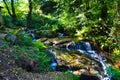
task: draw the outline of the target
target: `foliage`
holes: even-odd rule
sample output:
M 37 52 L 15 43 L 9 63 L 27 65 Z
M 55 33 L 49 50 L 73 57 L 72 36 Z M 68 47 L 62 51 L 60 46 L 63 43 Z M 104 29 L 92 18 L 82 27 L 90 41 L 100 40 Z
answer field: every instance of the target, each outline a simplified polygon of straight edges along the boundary
M 14 33 L 17 37 L 16 42 L 17 45 L 24 46 L 32 46 L 32 38 L 30 36 L 26 35 L 24 34 L 26 34 L 25 31 L 23 31 L 20 27 L 19 29 L 13 32 L 13 35 Z
M 41 50 L 37 51 L 34 51 L 37 53 L 28 54 L 28 56 L 30 60 L 35 59 L 37 61 L 39 69 L 39 71 L 49 71 L 50 69 L 49 65 L 50 63 L 49 64 L 50 60 L 46 54 L 45 51 L 39 51 Z
M 27 16 L 25 14 L 27 13 L 28 9 L 26 8 L 28 4 L 25 2 L 23 1 L 25 0 L 21 0 L 17 1 L 13 0 L 14 1 L 14 5 L 16 16 L 16 18 L 18 18 L 16 21 L 12 22 L 12 18 L 11 18 L 13 13 L 12 10 L 11 4 L 9 0 L 5 0 L 6 3 L 8 7 L 11 14 L 11 16 L 9 13 L 7 9 L 6 10 L 6 5 L 2 2 L 0 2 L 1 4 L 4 8 L 2 10 L 3 15 L 2 13 L 4 21 L 4 22 L 7 27 L 11 27 L 23 25 L 24 27 L 26 25 L 24 20 L 26 19 L 23 19 Z M 21 4 L 25 3 L 24 4 L 24 5 Z M 21 21 L 22 20 L 24 21 Z M 24 23 L 23 24 L 23 22 L 24 22 Z
M 8 47 L 9 43 L 8 42 L 4 42 L 4 44 L 0 46 L 0 49 L 6 49 L 4 48 Z M 4 41 L 1 39 L 0 37 L 0 41 Z
M 56 80 L 62 80 L 58 77 L 56 78 L 54 79 Z
M 80 78 L 80 76 L 79 75 L 75 75 L 68 71 L 65 73 L 72 78 L 69 79 L 75 80 L 79 80 Z
M 39 41 L 33 42 L 34 47 L 39 48 L 41 50 L 47 48 L 43 43 L 38 40 Z
M 5 26 L 1 25 L 0 27 L 0 31 L 5 30 Z
M 32 44 L 32 38 L 28 36 L 22 35 L 20 35 L 17 41 L 17 44 L 22 46 L 26 45 L 27 46 L 31 46 Z
M 47 55 L 45 51 L 46 46 L 42 43 L 40 41 L 32 42 L 32 39 L 29 37 L 25 36 L 21 36 L 19 42 L 20 45 L 22 45 L 22 47 L 20 46 L 14 46 L 14 48 L 18 54 L 15 54 L 14 57 L 16 60 L 24 59 L 25 56 L 26 58 L 26 60 L 31 61 L 36 61 L 38 65 L 39 70 L 38 68 L 38 72 L 50 70 L 49 64 L 50 60 Z
M 110 49 L 113 54 L 115 55 L 113 59 L 114 60 L 116 60 L 120 58 L 119 53 L 120 55 L 120 35 L 119 37 L 120 33 L 120 30 L 118 28 L 120 27 L 113 27 L 110 34 L 109 33 L 110 37 L 110 38 L 112 42 L 110 45 Z M 118 23 L 117 22 L 117 24 L 118 24 Z
M 113 50 L 114 57 L 113 60 L 115 61 L 119 59 L 120 57 L 120 50 L 116 48 L 114 49 Z
M 65 74 L 67 78 L 65 80 L 69 79 L 70 80 L 79 80 L 80 78 L 80 76 L 79 75 L 75 75 L 72 73 L 68 71 L 62 74 Z M 63 80 L 63 78 L 62 77 L 58 77 L 53 80 Z
M 110 67 L 107 69 L 108 73 L 108 74 L 112 76 L 114 80 L 119 80 L 120 78 L 120 70 L 119 69 L 115 69 L 111 67 Z

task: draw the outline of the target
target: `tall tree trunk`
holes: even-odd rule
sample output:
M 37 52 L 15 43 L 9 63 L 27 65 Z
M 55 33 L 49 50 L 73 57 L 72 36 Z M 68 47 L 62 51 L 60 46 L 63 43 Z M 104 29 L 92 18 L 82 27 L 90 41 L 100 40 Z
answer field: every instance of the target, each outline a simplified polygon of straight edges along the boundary
M 120 0 L 118 0 L 117 8 L 117 12 L 119 16 L 120 14 Z
M 12 15 L 6 2 L 6 0 L 3 0 L 3 1 L 5 5 L 9 15 L 12 16 Z
M 32 8 L 33 10 L 32 4 L 32 0 L 28 0 L 29 4 L 29 9 L 27 17 L 27 27 L 31 27 L 32 17 Z
M 12 19 L 12 22 L 15 23 L 17 19 L 14 6 L 14 0 L 11 0 L 11 4 L 12 12 L 12 17 L 11 15 Z
M 81 3 L 82 5 L 82 0 L 75 0 L 74 3 L 74 4 L 77 8 L 80 7 Z
M 106 3 L 105 4 L 104 0 L 100 0 L 101 4 L 101 12 L 100 16 L 103 21 L 106 21 L 107 19 L 107 9 L 108 11 Z
M 89 10 L 89 0 L 86 0 L 86 11 Z
M 11 4 L 12 12 L 10 10 L 6 2 L 6 0 L 3 0 L 3 1 L 5 5 L 9 15 L 10 15 L 12 19 L 12 22 L 14 25 L 17 19 L 14 6 L 14 0 L 11 0 Z

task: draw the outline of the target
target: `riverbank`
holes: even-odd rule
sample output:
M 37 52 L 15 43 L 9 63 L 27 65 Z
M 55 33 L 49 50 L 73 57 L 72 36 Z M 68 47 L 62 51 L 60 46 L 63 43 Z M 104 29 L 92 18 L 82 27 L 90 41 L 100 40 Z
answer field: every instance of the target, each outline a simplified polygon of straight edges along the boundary
M 14 54 L 17 54 L 17 52 L 15 52 L 13 48 L 8 46 L 4 40 L 0 40 L 0 67 L 1 65 L 0 70 L 0 80 L 60 80 L 58 79 L 63 80 L 69 80 L 67 79 L 71 80 L 75 80 L 74 77 L 74 75 L 68 73 L 60 72 L 56 72 L 58 71 L 54 72 L 49 71 L 51 72 L 46 72 L 36 73 L 28 72 L 20 67 L 15 63 L 15 59 L 13 57 Z

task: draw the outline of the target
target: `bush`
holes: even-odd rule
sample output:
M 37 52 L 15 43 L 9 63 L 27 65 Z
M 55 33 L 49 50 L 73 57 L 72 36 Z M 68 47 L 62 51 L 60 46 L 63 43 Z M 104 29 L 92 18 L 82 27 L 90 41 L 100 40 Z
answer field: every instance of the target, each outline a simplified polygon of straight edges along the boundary
M 63 77 L 57 77 L 53 80 L 80 80 L 80 76 L 79 75 L 75 75 L 72 73 L 68 71 L 64 73 L 64 72 L 61 74 L 65 76 Z
M 80 76 L 79 75 L 75 75 L 72 73 L 68 71 L 65 73 L 71 78 L 68 80 L 72 79 L 70 80 L 79 80 L 80 78 Z
M 45 54 L 45 50 L 42 48 L 36 47 L 32 46 L 34 47 L 22 46 L 23 47 L 18 46 L 14 46 L 14 48 L 18 54 L 15 54 L 14 57 L 18 63 L 18 65 L 21 65 L 21 61 L 25 60 L 23 61 L 27 62 L 25 64 L 31 63 L 31 61 L 33 61 L 37 63 L 33 64 L 34 65 L 32 66 L 37 65 L 37 72 L 46 71 L 50 70 L 49 63 L 50 65 L 49 61 L 50 63 L 50 60 L 46 53 Z
M 120 80 L 120 69 L 115 69 L 112 67 L 108 67 L 107 72 L 108 70 L 108 74 L 112 76 L 114 80 Z
M 32 38 L 23 34 L 22 34 L 18 36 L 17 39 L 17 44 L 21 46 L 32 46 Z
M 30 66 L 34 66 L 32 67 L 37 69 L 37 71 L 37 72 L 46 71 L 50 70 L 49 64 L 50 66 L 50 60 L 45 51 L 46 47 L 43 43 L 39 41 L 33 42 L 31 38 L 27 36 L 21 35 L 19 40 L 18 41 L 19 46 L 18 44 L 18 46 L 14 46 L 14 48 L 18 54 L 15 54 L 14 57 L 16 60 L 18 64 L 18 65 L 22 65 L 24 60 L 24 64 L 30 64 L 32 62 L 36 62 Z M 37 65 L 37 68 L 36 67 L 35 65 Z M 22 44 L 22 48 L 21 46 Z

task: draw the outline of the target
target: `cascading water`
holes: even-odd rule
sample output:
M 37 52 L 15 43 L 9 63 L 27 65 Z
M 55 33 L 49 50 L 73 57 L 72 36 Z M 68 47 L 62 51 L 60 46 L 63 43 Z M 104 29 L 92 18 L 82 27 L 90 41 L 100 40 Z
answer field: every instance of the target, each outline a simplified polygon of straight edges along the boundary
M 105 59 L 104 61 L 103 59 L 96 51 L 92 50 L 91 46 L 89 42 L 79 41 L 81 42 L 71 42 L 66 45 L 66 49 L 69 51 L 72 50 L 76 50 L 85 55 L 98 62 L 101 64 L 103 71 L 103 73 L 101 77 L 101 80 L 111 80 L 111 76 L 108 75 L 106 69 L 107 67 L 105 63 Z
M 63 33 L 58 33 L 58 38 L 62 38 L 64 35 Z
M 55 58 L 51 58 L 51 65 L 50 65 L 53 71 L 56 71 L 57 69 L 58 64 Z
M 34 30 L 28 30 L 28 32 L 32 37 L 34 42 L 35 40 L 36 42 L 36 38 L 34 34 Z
M 106 70 L 107 66 L 106 65 L 105 60 L 103 60 L 102 56 L 99 55 L 96 51 L 92 50 L 92 48 L 89 42 L 79 41 L 81 42 L 71 42 L 66 45 L 66 50 L 71 51 L 71 50 L 75 50 L 81 53 L 94 60 L 100 63 L 102 67 L 103 71 L 103 74 L 101 76 L 101 80 L 111 80 L 111 76 L 108 75 Z M 58 64 L 55 58 L 53 58 L 57 55 L 52 55 L 51 60 L 51 67 L 53 71 L 56 71 L 56 69 L 58 65 Z M 34 42 L 35 40 L 36 42 L 36 38 L 34 34 L 34 30 L 28 30 L 28 32 L 32 37 Z M 50 54 L 51 53 L 57 54 L 55 53 L 54 52 L 54 51 L 49 50 Z

